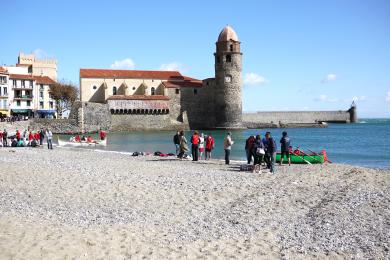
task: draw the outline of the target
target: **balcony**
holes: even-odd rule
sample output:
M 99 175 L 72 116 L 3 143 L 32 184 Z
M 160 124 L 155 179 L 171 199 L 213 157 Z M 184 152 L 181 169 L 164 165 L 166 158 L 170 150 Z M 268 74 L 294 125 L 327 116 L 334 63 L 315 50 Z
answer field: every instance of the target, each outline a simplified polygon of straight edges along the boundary
M 32 84 L 30 87 L 30 85 L 28 86 L 13 86 L 12 85 L 13 89 L 18 90 L 32 90 L 33 88 Z
M 33 96 L 31 95 L 17 95 L 19 96 L 15 96 L 14 99 L 17 100 L 32 100 L 33 98 Z
M 8 97 L 8 93 L 0 93 L 0 98 L 4 98 L 2 97 L 7 98 Z

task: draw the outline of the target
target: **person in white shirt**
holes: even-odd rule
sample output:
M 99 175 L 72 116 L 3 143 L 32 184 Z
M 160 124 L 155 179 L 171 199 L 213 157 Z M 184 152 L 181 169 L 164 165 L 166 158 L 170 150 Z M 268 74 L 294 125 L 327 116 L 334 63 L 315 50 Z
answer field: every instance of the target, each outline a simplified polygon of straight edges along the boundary
M 232 133 L 228 132 L 224 140 L 225 159 L 225 164 L 230 164 L 230 154 L 233 143 L 234 143 L 231 138 L 231 134 Z
M 50 129 L 46 129 L 46 135 L 45 133 L 47 140 L 48 149 L 53 149 L 52 144 L 52 131 L 51 133 Z

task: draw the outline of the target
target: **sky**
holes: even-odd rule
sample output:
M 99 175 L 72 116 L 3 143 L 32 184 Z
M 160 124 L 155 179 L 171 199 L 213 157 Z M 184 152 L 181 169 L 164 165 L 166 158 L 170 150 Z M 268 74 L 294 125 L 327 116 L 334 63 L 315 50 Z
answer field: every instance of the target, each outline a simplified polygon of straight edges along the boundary
M 243 110 L 248 112 L 257 111 L 330 110 L 346 110 L 355 100 L 360 118 L 373 117 L 390 117 L 390 1 L 385 0 L 271 1 L 203 1 L 87 1 L 20 1 L 6 1 L 1 4 L 2 32 L 3 37 L 0 41 L 0 64 L 11 65 L 16 63 L 19 52 L 34 53 L 40 58 L 54 58 L 58 60 L 58 78 L 78 84 L 80 68 L 90 68 L 152 70 L 178 70 L 184 75 L 200 79 L 214 77 L 214 61 L 215 43 L 221 30 L 228 24 L 235 30 L 239 38 L 243 55 Z

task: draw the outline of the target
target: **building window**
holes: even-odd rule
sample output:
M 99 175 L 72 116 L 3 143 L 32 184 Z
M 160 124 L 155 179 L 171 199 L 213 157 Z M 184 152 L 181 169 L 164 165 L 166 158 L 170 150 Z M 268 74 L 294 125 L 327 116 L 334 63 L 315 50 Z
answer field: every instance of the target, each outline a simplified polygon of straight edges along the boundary
M 13 80 L 13 87 L 16 87 L 17 85 L 17 80 Z
M 40 98 L 42 98 L 43 100 L 44 95 L 43 97 L 43 92 L 41 90 L 40 94 Z
M 198 94 L 198 90 L 196 89 L 193 90 L 195 96 L 196 95 Z
M 0 84 L 6 84 L 7 82 L 6 77 L 2 77 L 4 76 L 0 77 Z
M 30 85 L 31 89 L 33 86 L 33 82 L 34 81 L 30 80 Z
M 44 105 L 43 101 L 42 103 L 41 101 L 39 107 L 40 105 L 40 109 L 43 109 Z
M 117 95 L 117 89 L 115 85 L 113 88 L 113 95 Z
M 40 84 L 40 91 L 43 91 L 44 89 L 44 85 L 42 84 Z
M 29 97 L 30 96 L 30 92 L 29 91 L 25 91 L 25 96 Z
M 231 62 L 231 55 L 226 55 L 226 62 Z
M 31 104 L 31 101 L 28 100 L 27 103 L 28 108 Z
M 232 79 L 233 78 L 229 75 L 226 75 L 225 78 L 225 82 L 230 83 Z
M 19 99 L 16 103 L 18 104 L 16 104 L 18 107 L 21 106 L 21 101 Z
M 180 90 L 179 89 L 175 89 L 175 93 L 178 94 L 180 93 Z
M 3 90 L 4 97 L 5 96 L 8 94 L 7 87 L 4 87 Z
M 22 86 L 25 87 L 25 80 L 22 80 Z
M 53 102 L 51 101 L 50 100 L 49 105 L 50 109 L 53 109 Z
M 233 45 L 231 43 L 230 48 L 231 53 L 233 50 Z
M 17 90 L 16 93 L 16 97 L 20 98 L 21 96 L 20 90 Z
M 95 91 L 97 88 L 97 86 L 94 85 L 93 88 Z
M 155 88 L 153 86 L 151 89 L 151 95 L 155 95 Z

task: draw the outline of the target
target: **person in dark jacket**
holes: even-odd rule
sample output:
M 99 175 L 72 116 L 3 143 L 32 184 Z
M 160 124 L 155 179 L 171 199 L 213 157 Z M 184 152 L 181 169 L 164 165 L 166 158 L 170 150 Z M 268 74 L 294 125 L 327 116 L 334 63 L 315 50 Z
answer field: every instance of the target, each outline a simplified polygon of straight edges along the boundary
M 180 151 L 180 133 L 181 132 L 177 131 L 173 138 L 173 142 L 175 146 L 176 151 L 176 155 L 178 155 Z
M 269 134 L 271 133 L 267 131 L 265 134 L 264 138 L 262 138 L 262 142 L 264 146 L 264 150 L 267 151 L 268 142 L 265 136 L 268 134 Z M 266 153 L 263 158 L 264 162 L 267 166 L 267 169 L 269 164 L 270 164 L 270 160 L 269 155 L 268 157 Z
M 269 164 L 268 162 L 267 168 L 269 168 L 271 173 L 275 173 L 275 166 L 276 154 L 277 148 L 275 140 L 271 137 L 271 133 L 267 133 L 266 135 L 267 145 L 266 151 L 266 155 L 269 159 Z
M 247 164 L 250 164 L 252 160 L 252 157 L 254 157 L 253 150 L 253 144 L 255 140 L 255 138 L 252 134 L 246 141 L 245 148 L 247 159 Z
M 43 145 L 43 141 L 45 136 L 45 133 L 43 129 L 41 127 L 40 134 L 40 140 L 39 138 L 40 142 L 40 145 Z
M 291 165 L 290 153 L 289 148 L 291 146 L 291 142 L 286 131 L 285 130 L 282 134 L 282 138 L 280 139 L 281 147 L 281 154 L 280 165 L 282 165 L 284 157 L 285 156 L 286 156 L 288 160 L 288 164 Z
M 265 152 L 265 147 L 261 139 L 261 135 L 257 135 L 255 140 L 253 144 L 252 153 L 254 156 L 254 166 L 253 171 L 255 171 L 257 167 L 260 172 L 261 166 Z

